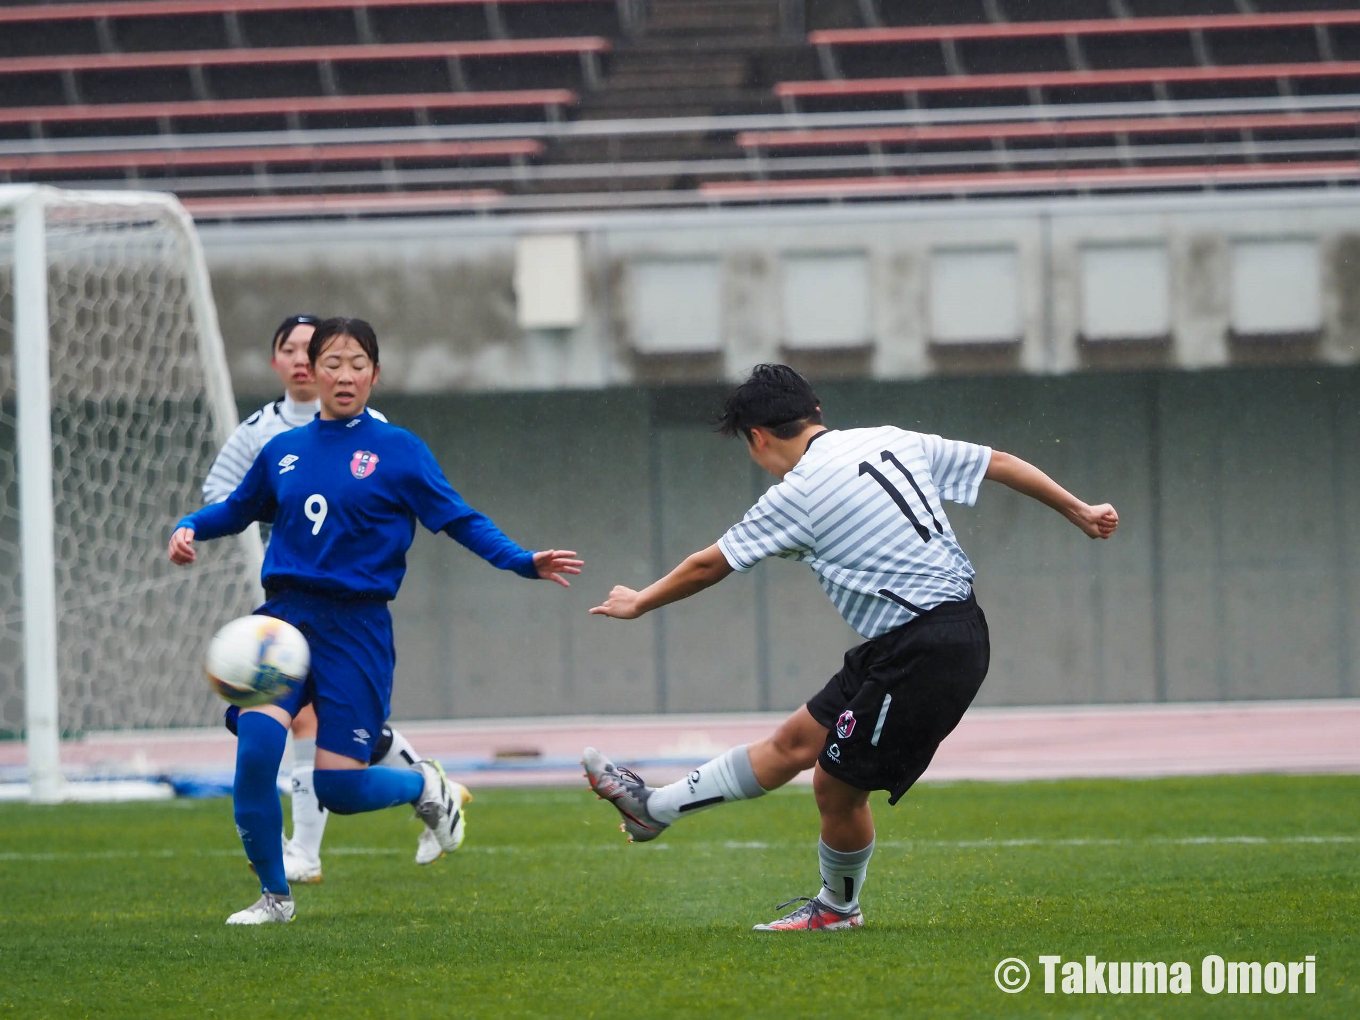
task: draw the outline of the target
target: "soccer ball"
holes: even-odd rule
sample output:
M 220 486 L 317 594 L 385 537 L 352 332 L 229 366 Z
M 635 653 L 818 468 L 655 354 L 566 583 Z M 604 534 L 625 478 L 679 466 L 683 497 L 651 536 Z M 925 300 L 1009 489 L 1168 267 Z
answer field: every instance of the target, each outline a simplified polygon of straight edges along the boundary
M 204 667 L 210 688 L 229 703 L 244 708 L 276 702 L 303 683 L 308 673 L 310 656 L 308 643 L 300 631 L 285 621 L 267 616 L 253 615 L 237 619 L 227 624 L 216 633 L 209 646 Z

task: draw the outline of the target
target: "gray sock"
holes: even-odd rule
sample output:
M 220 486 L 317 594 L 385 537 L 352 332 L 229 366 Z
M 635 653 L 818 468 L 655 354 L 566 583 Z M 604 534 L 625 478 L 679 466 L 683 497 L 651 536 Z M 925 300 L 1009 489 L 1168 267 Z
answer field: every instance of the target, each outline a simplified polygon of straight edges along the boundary
M 756 778 L 751 764 L 747 744 L 733 748 L 690 773 L 685 778 L 654 791 L 646 804 L 648 812 L 657 821 L 669 824 L 686 814 L 729 801 L 752 799 L 765 793 Z
M 818 848 L 820 871 L 823 888 L 818 898 L 839 910 L 849 911 L 856 907 L 874 847 L 874 840 L 861 850 L 850 852 L 843 852 L 832 849 L 819 839 Z

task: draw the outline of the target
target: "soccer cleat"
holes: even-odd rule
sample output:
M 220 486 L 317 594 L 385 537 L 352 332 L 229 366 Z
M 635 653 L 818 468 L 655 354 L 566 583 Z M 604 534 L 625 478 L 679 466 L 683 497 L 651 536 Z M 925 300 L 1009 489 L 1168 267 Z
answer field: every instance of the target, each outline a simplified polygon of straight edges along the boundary
M 322 869 L 319 857 L 314 858 L 307 855 L 291 841 L 285 839 L 283 859 L 286 877 L 289 883 L 308 884 L 318 884 L 322 882 Z
M 456 851 L 464 840 L 465 827 L 462 806 L 473 798 L 463 785 L 447 779 L 442 766 L 437 762 L 421 759 L 412 766 L 421 772 L 425 781 L 424 790 L 414 809 L 434 837 L 439 853 L 428 856 L 432 848 L 418 847 L 417 862 L 424 864 L 431 863 L 444 853 Z
M 775 909 L 782 909 L 800 901 L 804 904 L 787 915 L 770 923 L 753 925 L 753 931 L 790 931 L 837 930 L 861 927 L 864 923 L 862 912 L 857 905 L 853 910 L 844 913 L 816 898 L 799 897 L 781 904 Z
M 287 923 L 293 921 L 295 916 L 295 905 L 292 896 L 279 896 L 269 892 L 264 892 L 260 899 L 250 907 L 230 915 L 225 924 L 230 925 L 256 925 L 274 923 Z
M 587 780 L 597 796 L 612 803 L 624 818 L 620 828 L 629 836 L 630 842 L 644 842 L 657 838 L 668 825 L 653 818 L 647 809 L 647 802 L 653 791 L 631 770 L 617 766 L 593 747 L 587 747 L 583 753 L 582 763 Z
M 418 839 L 415 861 L 418 865 L 428 865 L 442 857 L 444 852 L 433 832 L 427 828 L 422 831 Z
M 419 837 L 415 860 L 418 865 L 428 865 L 438 860 L 445 852 L 434 832 L 427 828 Z M 456 834 L 459 845 L 463 841 L 466 821 L 466 812 L 465 805 L 474 799 L 472 794 L 462 785 L 452 781 L 448 781 L 454 796 L 460 803 L 462 817 L 456 827 Z

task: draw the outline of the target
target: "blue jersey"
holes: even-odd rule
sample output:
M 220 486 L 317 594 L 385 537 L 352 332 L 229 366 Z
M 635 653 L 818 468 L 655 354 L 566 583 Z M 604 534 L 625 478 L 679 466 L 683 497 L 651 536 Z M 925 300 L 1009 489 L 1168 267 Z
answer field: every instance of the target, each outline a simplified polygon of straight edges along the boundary
M 262 582 L 268 591 L 302 590 L 338 597 L 393 599 L 406 572 L 406 553 L 413 540 L 417 520 L 433 532 L 446 532 L 495 566 L 535 579 L 532 553 L 513 543 L 486 517 L 468 505 L 451 486 L 425 443 L 409 431 L 363 413 L 343 420 L 314 419 L 310 424 L 281 433 L 266 444 L 238 487 L 228 498 L 185 517 L 175 527 L 191 527 L 199 540 L 239 533 L 253 521 L 274 523 L 262 570 Z

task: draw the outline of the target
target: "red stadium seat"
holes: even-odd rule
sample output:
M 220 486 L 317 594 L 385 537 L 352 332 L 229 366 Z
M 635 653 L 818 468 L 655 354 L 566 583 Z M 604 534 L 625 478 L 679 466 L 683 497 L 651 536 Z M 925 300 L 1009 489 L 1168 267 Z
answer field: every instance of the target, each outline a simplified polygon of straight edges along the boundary
M 478 160 L 533 157 L 542 154 L 542 142 L 526 139 L 508 140 L 271 146 L 200 149 L 177 149 L 0 156 L 0 171 L 20 175 L 42 172 L 117 169 L 157 169 L 174 170 L 195 167 L 344 163 L 392 160 Z
M 503 196 L 495 189 L 471 189 L 458 191 L 353 193 L 185 198 L 183 204 L 195 218 L 206 219 L 347 215 L 377 213 L 425 213 L 472 210 L 494 206 Z
M 914 76 L 910 77 L 781 82 L 775 86 L 775 94 L 785 99 L 863 96 L 940 92 L 978 92 L 1043 88 L 1074 88 L 1117 85 L 1238 82 L 1257 80 L 1360 76 L 1360 61 L 1318 61 L 1314 62 L 1210 67 L 1199 66 L 1134 68 L 1093 71 L 1055 71 L 1024 73 Z
M 0 75 L 28 73 L 136 70 L 199 67 L 218 67 L 279 64 L 392 61 L 434 58 L 492 58 L 578 54 L 585 56 L 609 52 L 610 41 L 601 37 L 457 41 L 339 46 L 288 46 L 187 51 L 156 51 L 125 53 L 90 53 L 0 58 Z
M 1288 129 L 1319 129 L 1340 128 L 1352 131 L 1360 129 L 1360 111 L 1343 112 L 1198 115 L 1163 117 L 1097 118 L 1056 121 L 1052 120 L 809 130 L 748 131 L 737 134 L 737 144 L 747 149 L 796 150 L 814 148 L 837 148 L 884 144 L 908 144 L 1046 138 L 1056 140 L 1086 136 L 1231 132 Z
M 570 4 L 593 3 L 616 3 L 618 0 L 126 0 L 115 5 L 104 3 L 52 3 L 21 7 L 0 8 L 0 24 L 80 20 L 107 17 L 128 18 L 345 9 L 379 9 L 389 7 L 483 6 L 489 3 L 509 4 L 548 3 Z
M 576 93 L 562 88 L 501 92 L 459 92 L 400 95 L 316 96 L 255 99 L 99 104 L 32 107 L 0 107 L 0 124 L 83 123 L 121 121 L 248 117 L 276 115 L 341 114 L 380 111 L 475 110 L 485 109 L 530 108 L 556 109 L 577 102 Z
M 995 172 L 974 172 L 905 176 L 791 180 L 712 182 L 701 185 L 701 193 L 714 199 L 744 201 L 845 198 L 894 198 L 946 194 L 1024 193 L 1077 190 L 1136 189 L 1154 187 L 1267 184 L 1297 182 L 1360 181 L 1360 160 L 1209 166 L 1167 166 Z
M 1076 20 L 935 25 L 823 30 L 809 33 L 809 42 L 818 46 L 845 46 L 974 39 L 999 39 L 1010 40 L 1077 35 L 1108 35 L 1226 30 L 1273 30 L 1289 28 L 1342 25 L 1360 25 L 1360 11 L 1316 11 L 1245 14 L 1205 15 L 1129 18 L 1097 18 Z

